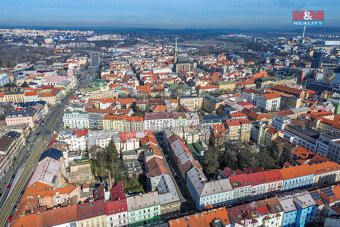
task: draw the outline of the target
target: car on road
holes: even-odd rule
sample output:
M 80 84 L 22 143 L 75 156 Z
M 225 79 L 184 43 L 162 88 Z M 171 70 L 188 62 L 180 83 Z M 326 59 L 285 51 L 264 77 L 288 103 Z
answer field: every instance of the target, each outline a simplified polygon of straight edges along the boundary
M 15 173 L 13 176 L 12 174 L 12 179 L 16 178 L 15 177 Z
M 12 216 L 10 216 L 7 218 L 7 222 L 11 222 L 12 218 Z
M 39 134 L 41 133 L 37 133 L 37 136 L 41 135 Z
M 11 185 L 9 183 L 6 188 L 8 191 L 11 187 Z

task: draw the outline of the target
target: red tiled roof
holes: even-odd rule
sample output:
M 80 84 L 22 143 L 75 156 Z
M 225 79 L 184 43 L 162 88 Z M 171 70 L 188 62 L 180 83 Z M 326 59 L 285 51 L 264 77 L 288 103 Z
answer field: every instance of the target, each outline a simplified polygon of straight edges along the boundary
M 55 209 L 47 210 L 43 212 L 42 211 L 43 218 L 43 222 L 44 226 L 54 226 L 58 225 L 75 221 L 77 221 L 77 205 L 71 205 L 73 206 L 68 206 Z
M 122 199 L 122 200 L 111 201 L 107 201 L 105 205 L 106 209 L 106 215 L 110 215 L 122 212 L 127 212 L 128 208 L 127 209 L 127 204 L 126 199 Z
M 126 199 L 126 196 L 124 190 L 124 185 L 122 181 L 121 181 L 116 184 L 116 185 L 112 187 L 111 192 L 111 198 L 113 201 L 118 200 L 122 200 Z
M 262 207 L 257 207 L 256 209 L 260 215 L 268 214 L 269 212 L 268 208 L 265 206 L 260 206 Z
M 164 174 L 168 174 L 168 172 L 166 166 L 165 166 L 163 158 L 157 157 L 159 156 L 155 156 L 148 160 L 146 164 L 147 166 L 147 177 L 149 178 L 154 176 L 158 176 Z
M 277 130 L 272 126 L 271 126 L 265 131 L 268 133 L 272 135 L 276 134 L 277 132 Z
M 308 175 L 313 174 L 314 171 L 311 169 L 309 165 L 297 165 L 299 166 L 294 166 L 287 168 L 280 169 L 280 172 L 283 177 L 284 180 L 295 178 L 303 176 L 307 176 Z
M 103 200 L 95 200 L 97 201 L 82 203 L 77 205 L 77 217 L 78 221 L 81 220 L 98 216 L 104 215 L 106 214 L 105 207 L 105 201 Z
M 163 112 L 167 110 L 167 106 L 165 105 L 158 105 L 154 108 L 153 112 Z
M 76 133 L 77 138 L 78 137 L 87 136 L 88 132 L 88 129 L 82 129 L 84 130 L 78 129 L 76 130 L 71 131 L 74 133 Z
M 276 93 L 266 93 L 268 94 L 263 94 L 263 95 L 267 100 L 270 99 L 279 98 L 280 96 L 280 94 Z
M 303 91 L 304 90 L 289 87 L 284 85 L 276 85 L 271 88 L 274 90 L 276 90 L 292 94 L 300 95 Z
M 274 170 L 264 171 L 263 173 L 267 182 L 269 183 L 270 182 L 283 180 L 283 178 L 279 170 L 277 169 L 272 169 Z

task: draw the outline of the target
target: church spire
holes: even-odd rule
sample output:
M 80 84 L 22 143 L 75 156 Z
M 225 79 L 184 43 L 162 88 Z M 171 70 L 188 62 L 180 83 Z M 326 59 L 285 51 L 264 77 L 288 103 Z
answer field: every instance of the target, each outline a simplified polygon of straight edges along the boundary
M 177 38 L 175 38 L 175 46 L 174 59 L 174 63 L 176 63 L 178 59 L 178 51 Z
M 177 39 L 176 37 L 175 42 L 175 52 L 178 52 Z

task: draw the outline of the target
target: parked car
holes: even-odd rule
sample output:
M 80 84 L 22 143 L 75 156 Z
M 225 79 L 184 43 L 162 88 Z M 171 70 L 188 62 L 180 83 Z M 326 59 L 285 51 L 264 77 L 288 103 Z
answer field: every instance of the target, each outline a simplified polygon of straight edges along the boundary
M 10 216 L 7 218 L 7 222 L 11 222 L 12 218 L 12 216 Z
M 9 183 L 6 188 L 8 191 L 11 187 L 11 185 Z

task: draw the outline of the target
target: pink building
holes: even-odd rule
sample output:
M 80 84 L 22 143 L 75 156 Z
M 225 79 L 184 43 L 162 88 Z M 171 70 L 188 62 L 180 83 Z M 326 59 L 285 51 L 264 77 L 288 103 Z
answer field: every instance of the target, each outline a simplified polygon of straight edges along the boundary
M 6 125 L 11 126 L 11 125 L 28 124 L 28 125 L 30 128 L 34 128 L 35 124 L 38 119 L 38 112 L 35 108 L 29 107 L 26 108 L 21 110 L 20 110 L 7 113 L 5 119 Z

